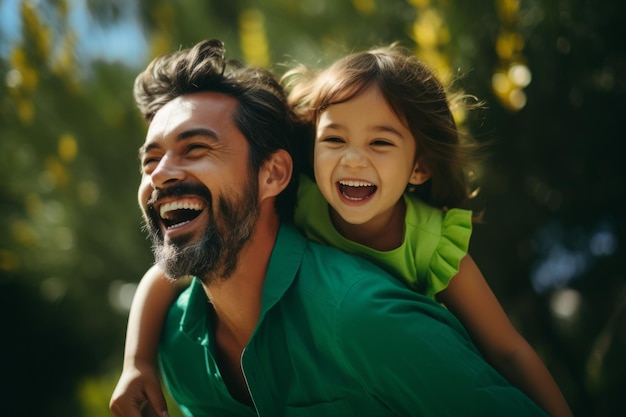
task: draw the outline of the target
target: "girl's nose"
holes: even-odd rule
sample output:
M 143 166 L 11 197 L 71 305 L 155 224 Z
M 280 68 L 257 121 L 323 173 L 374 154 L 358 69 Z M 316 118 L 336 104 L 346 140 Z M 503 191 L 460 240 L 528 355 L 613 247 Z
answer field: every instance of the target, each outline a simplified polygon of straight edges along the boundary
M 367 165 L 367 158 L 363 154 L 363 153 L 357 150 L 353 149 L 348 149 L 344 154 L 341 161 L 343 165 L 350 167 L 362 167 Z

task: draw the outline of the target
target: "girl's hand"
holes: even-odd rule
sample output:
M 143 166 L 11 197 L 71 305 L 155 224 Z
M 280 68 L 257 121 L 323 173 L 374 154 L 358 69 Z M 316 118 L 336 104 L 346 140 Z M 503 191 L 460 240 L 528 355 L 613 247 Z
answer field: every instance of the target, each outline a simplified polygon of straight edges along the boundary
M 125 366 L 115 389 L 112 395 L 109 406 L 111 411 L 115 417 L 168 417 L 167 406 L 165 398 L 162 392 L 160 382 L 153 366 L 147 365 L 144 366 L 136 364 L 132 366 Z

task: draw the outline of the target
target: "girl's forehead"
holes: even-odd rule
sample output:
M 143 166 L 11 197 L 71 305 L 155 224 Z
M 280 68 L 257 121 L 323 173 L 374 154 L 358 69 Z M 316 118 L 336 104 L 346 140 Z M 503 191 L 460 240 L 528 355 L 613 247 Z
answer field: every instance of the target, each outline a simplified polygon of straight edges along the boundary
M 376 81 L 365 82 L 361 81 L 346 85 L 342 88 L 336 87 L 332 90 L 327 91 L 325 97 L 321 97 L 320 105 L 317 108 L 317 120 L 322 112 L 331 105 L 343 103 L 350 101 L 372 90 L 376 90 L 380 97 L 379 101 L 377 101 L 377 105 L 388 106 L 403 123 L 407 125 L 407 118 L 403 108 L 400 102 L 393 99 L 393 95 L 391 95 Z
M 349 83 L 344 80 L 339 80 L 335 82 L 328 82 L 324 87 L 320 88 L 320 93 L 318 97 L 318 101 L 315 106 L 315 122 L 319 121 L 320 115 L 330 106 L 347 102 L 357 97 L 367 90 L 371 87 L 378 87 L 373 83 L 368 83 L 361 81 Z
M 398 111 L 387 99 L 384 95 L 381 89 L 373 85 L 355 95 L 344 100 L 338 100 L 321 109 L 318 113 L 315 121 L 317 129 L 332 126 L 339 126 L 345 123 L 362 128 L 370 127 L 374 130 L 381 131 L 385 130 L 403 132 L 398 135 L 405 137 L 414 136 L 406 118 L 401 111 Z

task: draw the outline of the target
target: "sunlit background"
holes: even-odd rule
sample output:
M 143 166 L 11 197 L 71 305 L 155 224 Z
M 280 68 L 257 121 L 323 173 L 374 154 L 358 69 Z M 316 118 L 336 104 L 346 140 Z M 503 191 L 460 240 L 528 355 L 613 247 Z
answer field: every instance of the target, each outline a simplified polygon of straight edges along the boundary
M 278 75 L 296 63 L 323 65 L 351 51 L 398 41 L 433 66 L 444 81 L 486 101 L 485 109 L 470 114 L 456 113 L 457 121 L 490 146 L 490 156 L 479 173 L 480 192 L 476 200 L 485 211 L 483 224 L 477 225 L 470 250 L 517 328 L 535 348 L 554 375 L 577 416 L 622 416 L 626 381 L 626 282 L 623 271 L 625 231 L 624 210 L 625 173 L 622 141 L 626 139 L 622 121 L 626 101 L 625 2 L 618 0 L 497 0 L 474 2 L 459 0 L 176 0 L 0 0 L 0 397 L 3 416 L 108 416 L 108 401 L 120 372 L 126 317 L 137 282 L 151 261 L 148 243 L 142 232 L 135 194 L 139 178 L 137 151 L 146 130 L 133 105 L 131 93 L 133 78 L 155 55 L 190 46 L 204 38 L 224 39 L 229 55 L 255 65 L 270 66 Z

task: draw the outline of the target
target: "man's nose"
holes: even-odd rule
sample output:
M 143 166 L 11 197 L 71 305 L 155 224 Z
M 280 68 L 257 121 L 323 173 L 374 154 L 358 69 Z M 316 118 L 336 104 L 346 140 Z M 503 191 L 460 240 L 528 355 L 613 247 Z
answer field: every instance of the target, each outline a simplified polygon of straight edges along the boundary
M 173 156 L 166 154 L 160 160 L 157 166 L 150 175 L 151 186 L 156 189 L 164 188 L 173 183 L 184 180 L 185 172 L 184 170 Z

